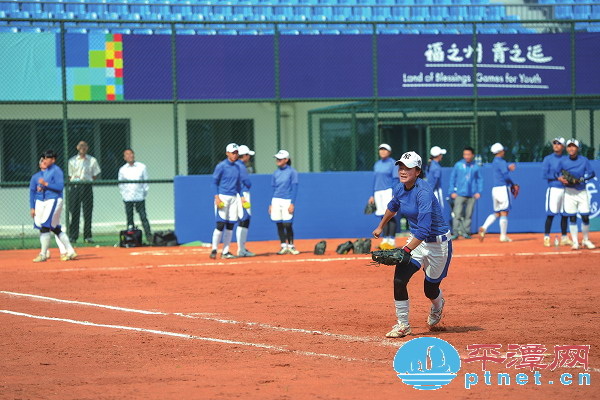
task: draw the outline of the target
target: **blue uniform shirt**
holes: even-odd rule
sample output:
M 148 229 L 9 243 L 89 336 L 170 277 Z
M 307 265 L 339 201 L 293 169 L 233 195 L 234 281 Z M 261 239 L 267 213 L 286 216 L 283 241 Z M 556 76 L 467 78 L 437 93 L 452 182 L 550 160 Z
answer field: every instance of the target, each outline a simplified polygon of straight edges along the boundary
M 239 166 L 235 162 L 231 162 L 227 159 L 226 159 L 216 165 L 213 175 L 213 191 L 215 195 L 221 194 L 225 195 L 234 196 L 241 193 L 241 174 Z
M 575 159 L 571 159 L 569 155 L 561 158 L 560 162 L 561 172 L 563 168 L 572 174 L 576 178 L 582 178 L 586 181 L 595 177 L 595 173 L 591 166 L 589 161 L 585 156 L 578 155 Z M 577 184 L 573 186 L 566 186 L 569 187 L 573 187 L 578 190 L 585 190 L 585 183 L 583 182 Z
M 556 153 L 552 153 L 544 157 L 542 165 L 543 179 L 547 179 L 549 187 L 564 188 L 564 185 L 559 181 L 558 181 L 557 177 L 562 175 L 561 167 L 560 163 L 563 156 L 561 155 L 556 155 Z
M 509 186 L 513 184 L 513 182 L 509 175 L 508 163 L 504 159 L 500 157 L 494 157 L 494 160 L 492 161 L 493 177 L 493 187 L 502 186 Z
M 240 177 L 241 181 L 242 189 L 243 192 L 247 192 L 250 190 L 251 186 L 251 180 L 250 182 L 248 171 L 245 164 L 242 160 L 238 159 L 236 162 L 240 170 Z
M 380 158 L 374 165 L 374 183 L 373 192 L 389 189 L 394 187 L 398 183 L 399 179 L 397 175 L 397 167 L 395 166 L 395 162 L 390 156 L 384 160 Z
M 443 217 L 440 205 L 438 201 L 433 194 L 433 191 L 429 184 L 418 177 L 415 184 L 411 190 L 406 190 L 403 184 L 397 185 L 394 190 L 394 194 L 392 199 L 388 205 L 388 209 L 393 212 L 400 212 L 408 220 L 411 234 L 419 240 L 425 240 L 426 238 L 446 234 L 450 229 Z
M 481 193 L 483 189 L 483 182 L 480 168 L 475 162 L 467 163 L 464 159 L 459 161 L 455 164 L 451 173 L 448 194 L 456 193 L 461 196 L 466 197 L 471 197 L 476 193 Z
M 286 164 L 283 168 L 278 168 L 273 174 L 271 183 L 274 190 L 272 198 L 291 199 L 293 205 L 296 200 L 298 184 L 298 173 L 294 168 Z
M 429 165 L 427 173 L 427 181 L 432 188 L 434 192 L 441 188 L 442 168 L 440 164 L 436 160 L 432 160 Z
M 62 198 L 63 196 L 64 182 L 64 175 L 62 169 L 54 164 L 45 170 L 39 171 L 33 175 L 30 181 L 30 208 L 35 208 L 35 200 L 42 200 Z M 38 182 L 39 178 L 43 178 L 48 183 L 47 187 L 39 184 Z M 39 192 L 37 191 L 38 185 L 43 190 Z

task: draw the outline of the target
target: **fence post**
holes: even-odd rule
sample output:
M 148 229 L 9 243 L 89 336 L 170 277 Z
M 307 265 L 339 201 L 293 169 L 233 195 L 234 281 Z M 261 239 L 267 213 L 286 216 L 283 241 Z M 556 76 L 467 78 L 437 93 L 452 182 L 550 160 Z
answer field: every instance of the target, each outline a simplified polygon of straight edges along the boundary
M 280 64 L 279 55 L 280 57 L 279 44 L 280 34 L 279 29 L 279 25 L 275 23 L 274 36 L 274 52 L 275 74 L 275 80 L 276 124 L 276 141 L 277 147 L 276 151 L 281 150 L 281 107 L 280 84 Z
M 63 190 L 63 201 L 65 214 L 66 228 L 68 233 L 70 219 L 69 206 L 68 200 L 69 194 L 67 189 L 69 188 L 68 169 L 68 164 L 69 160 L 68 153 L 69 149 L 68 140 L 68 110 L 67 93 L 66 70 L 66 59 L 65 36 L 65 31 L 64 22 L 60 22 L 60 41 L 61 61 L 62 107 L 63 152 L 64 158 L 64 165 L 63 163 L 65 179 L 65 186 Z
M 374 114 L 373 118 L 374 124 L 374 130 L 373 134 L 374 140 L 373 148 L 374 148 L 375 155 L 374 159 L 377 160 L 379 156 L 378 155 L 378 148 L 380 139 L 379 136 L 379 127 L 378 104 L 378 56 L 377 33 L 377 24 L 373 22 L 372 26 L 373 30 L 372 39 L 372 54 L 373 76 L 373 93 L 374 99 L 373 108 Z
M 475 150 L 475 154 L 479 154 L 478 143 L 478 96 L 477 73 L 477 60 L 479 53 L 477 43 L 477 27 L 476 23 L 473 23 L 473 35 L 472 39 L 473 53 L 473 95 L 473 115 L 474 119 L 473 134 L 471 138 L 472 145 Z
M 173 101 L 173 108 L 174 130 L 174 146 L 175 156 L 174 160 L 175 166 L 175 175 L 179 175 L 179 149 L 178 120 L 178 92 L 177 85 L 176 42 L 176 33 L 175 29 L 176 27 L 173 22 L 171 25 L 171 41 L 172 73 Z
M 576 92 L 575 71 L 576 67 L 575 56 L 575 23 L 571 21 L 570 25 L 571 35 L 571 111 L 572 133 L 572 137 L 576 138 L 577 133 L 576 110 Z

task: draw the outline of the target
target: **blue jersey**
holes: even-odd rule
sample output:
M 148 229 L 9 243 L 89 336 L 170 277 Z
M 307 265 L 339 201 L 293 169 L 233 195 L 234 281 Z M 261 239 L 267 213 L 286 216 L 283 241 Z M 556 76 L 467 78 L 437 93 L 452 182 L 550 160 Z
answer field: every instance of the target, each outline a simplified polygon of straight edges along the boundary
M 456 193 L 461 196 L 466 197 L 471 197 L 476 193 L 482 194 L 483 186 L 483 182 L 481 174 L 481 168 L 473 162 L 467 163 L 464 159 L 459 161 L 455 164 L 451 173 L 448 194 Z
M 247 192 L 250 190 L 251 186 L 251 180 L 250 182 L 248 171 L 245 164 L 242 160 L 238 159 L 236 162 L 240 170 L 240 177 L 241 181 L 242 189 L 243 192 Z
M 413 188 L 407 191 L 402 183 L 395 187 L 393 197 L 388 205 L 388 209 L 393 212 L 400 213 L 408 220 L 411 234 L 419 240 L 423 240 L 440 235 L 446 234 L 450 229 L 443 217 L 440 205 L 438 201 L 433 194 L 433 191 L 429 184 L 418 177 Z
M 493 176 L 493 187 L 502 186 L 509 186 L 513 184 L 513 182 L 509 175 L 508 163 L 504 159 L 500 157 L 495 157 L 492 162 Z
M 226 159 L 216 165 L 213 175 L 213 191 L 215 195 L 221 194 L 225 195 L 234 196 L 241 193 L 241 174 L 239 166 L 235 162 L 231 162 L 227 159 Z
M 273 174 L 271 184 L 274 190 L 272 198 L 290 199 L 295 204 L 298 187 L 298 173 L 294 168 L 286 164 L 283 168 L 278 168 Z
M 429 165 L 427 173 L 427 181 L 432 188 L 434 192 L 441 189 L 442 168 L 438 161 L 432 160 Z
M 64 180 L 64 175 L 62 169 L 54 164 L 45 170 L 42 170 L 33 175 L 30 181 L 30 208 L 35 208 L 35 200 L 41 200 L 63 198 Z M 43 178 L 49 185 L 45 186 L 38 183 L 39 178 Z M 38 192 L 38 187 L 42 190 Z
M 589 161 L 585 156 L 578 155 L 574 160 L 569 156 L 561 157 L 560 163 L 561 171 L 564 169 L 571 173 L 575 178 L 581 178 L 585 181 L 589 180 L 595 177 L 595 173 L 591 166 Z M 567 187 L 573 187 L 576 189 L 581 190 L 585 189 L 585 182 L 574 184 Z
M 553 153 L 544 157 L 542 165 L 543 179 L 548 180 L 548 187 L 564 188 L 564 184 L 557 179 L 557 178 L 562 175 L 561 166 L 561 160 L 564 156 L 555 154 L 557 153 Z
M 392 158 L 388 157 L 389 158 L 378 160 L 374 165 L 374 181 L 373 192 L 389 189 L 394 187 L 398 183 L 399 179 L 397 175 L 397 167 L 395 166 L 395 162 Z

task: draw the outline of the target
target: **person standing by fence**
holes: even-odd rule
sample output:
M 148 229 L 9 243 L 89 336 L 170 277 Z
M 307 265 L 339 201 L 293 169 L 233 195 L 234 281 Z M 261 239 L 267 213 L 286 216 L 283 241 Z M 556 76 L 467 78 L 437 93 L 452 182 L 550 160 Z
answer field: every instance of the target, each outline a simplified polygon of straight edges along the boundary
M 119 183 L 119 189 L 124 202 L 128 229 L 134 225 L 134 207 L 136 210 L 141 220 L 146 238 L 148 243 L 152 243 L 152 239 L 150 225 L 146 215 L 145 202 L 149 187 L 147 183 Z M 123 152 L 126 163 L 119 169 L 118 178 L 119 181 L 135 181 L 148 180 L 148 174 L 145 164 L 135 161 L 135 155 L 133 149 L 127 149 Z
M 483 182 L 480 167 L 474 161 L 474 149 L 470 147 L 465 147 L 463 151 L 463 160 L 458 161 L 454 166 L 450 176 L 449 193 L 454 202 L 453 212 L 454 216 L 453 221 L 453 240 L 461 236 L 467 239 L 471 239 L 471 224 L 475 201 L 480 198 L 480 195 L 483 189 Z
M 78 155 L 71 157 L 68 164 L 68 176 L 71 183 L 69 193 L 69 201 L 70 223 L 68 231 L 70 240 L 73 244 L 78 240 L 79 234 L 81 208 L 83 208 L 84 228 L 83 236 L 86 243 L 93 243 L 92 236 L 93 190 L 92 184 L 83 182 L 91 182 L 95 180 L 101 172 L 101 169 L 96 158 L 88 154 L 89 145 L 84 141 L 80 141 L 77 146 Z

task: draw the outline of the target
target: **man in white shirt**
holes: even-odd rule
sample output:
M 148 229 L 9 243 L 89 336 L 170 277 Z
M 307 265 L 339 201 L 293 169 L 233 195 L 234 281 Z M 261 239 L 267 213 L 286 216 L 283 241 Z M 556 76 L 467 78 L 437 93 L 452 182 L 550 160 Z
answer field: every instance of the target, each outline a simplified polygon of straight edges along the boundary
M 151 232 L 149 223 L 146 215 L 145 204 L 145 200 L 148 190 L 148 183 L 120 183 L 119 189 L 125 205 L 127 220 L 127 224 L 128 228 L 134 225 L 134 217 L 133 212 L 134 206 L 141 220 L 147 241 L 151 244 Z M 127 148 L 124 152 L 124 159 L 127 163 L 119 169 L 118 178 L 119 181 L 133 181 L 148 180 L 147 170 L 145 164 L 135 161 L 135 156 L 133 150 Z
M 69 180 L 71 183 L 69 191 L 69 199 L 70 223 L 68 231 L 68 235 L 71 243 L 75 243 L 79 236 L 80 213 L 83 206 L 84 228 L 84 241 L 87 243 L 93 243 L 92 238 L 93 188 L 91 184 L 77 184 L 80 182 L 91 182 L 97 178 L 101 171 L 100 167 L 96 158 L 87 154 L 89 147 L 85 141 L 80 141 L 77 146 L 78 154 L 69 159 L 68 170 Z

